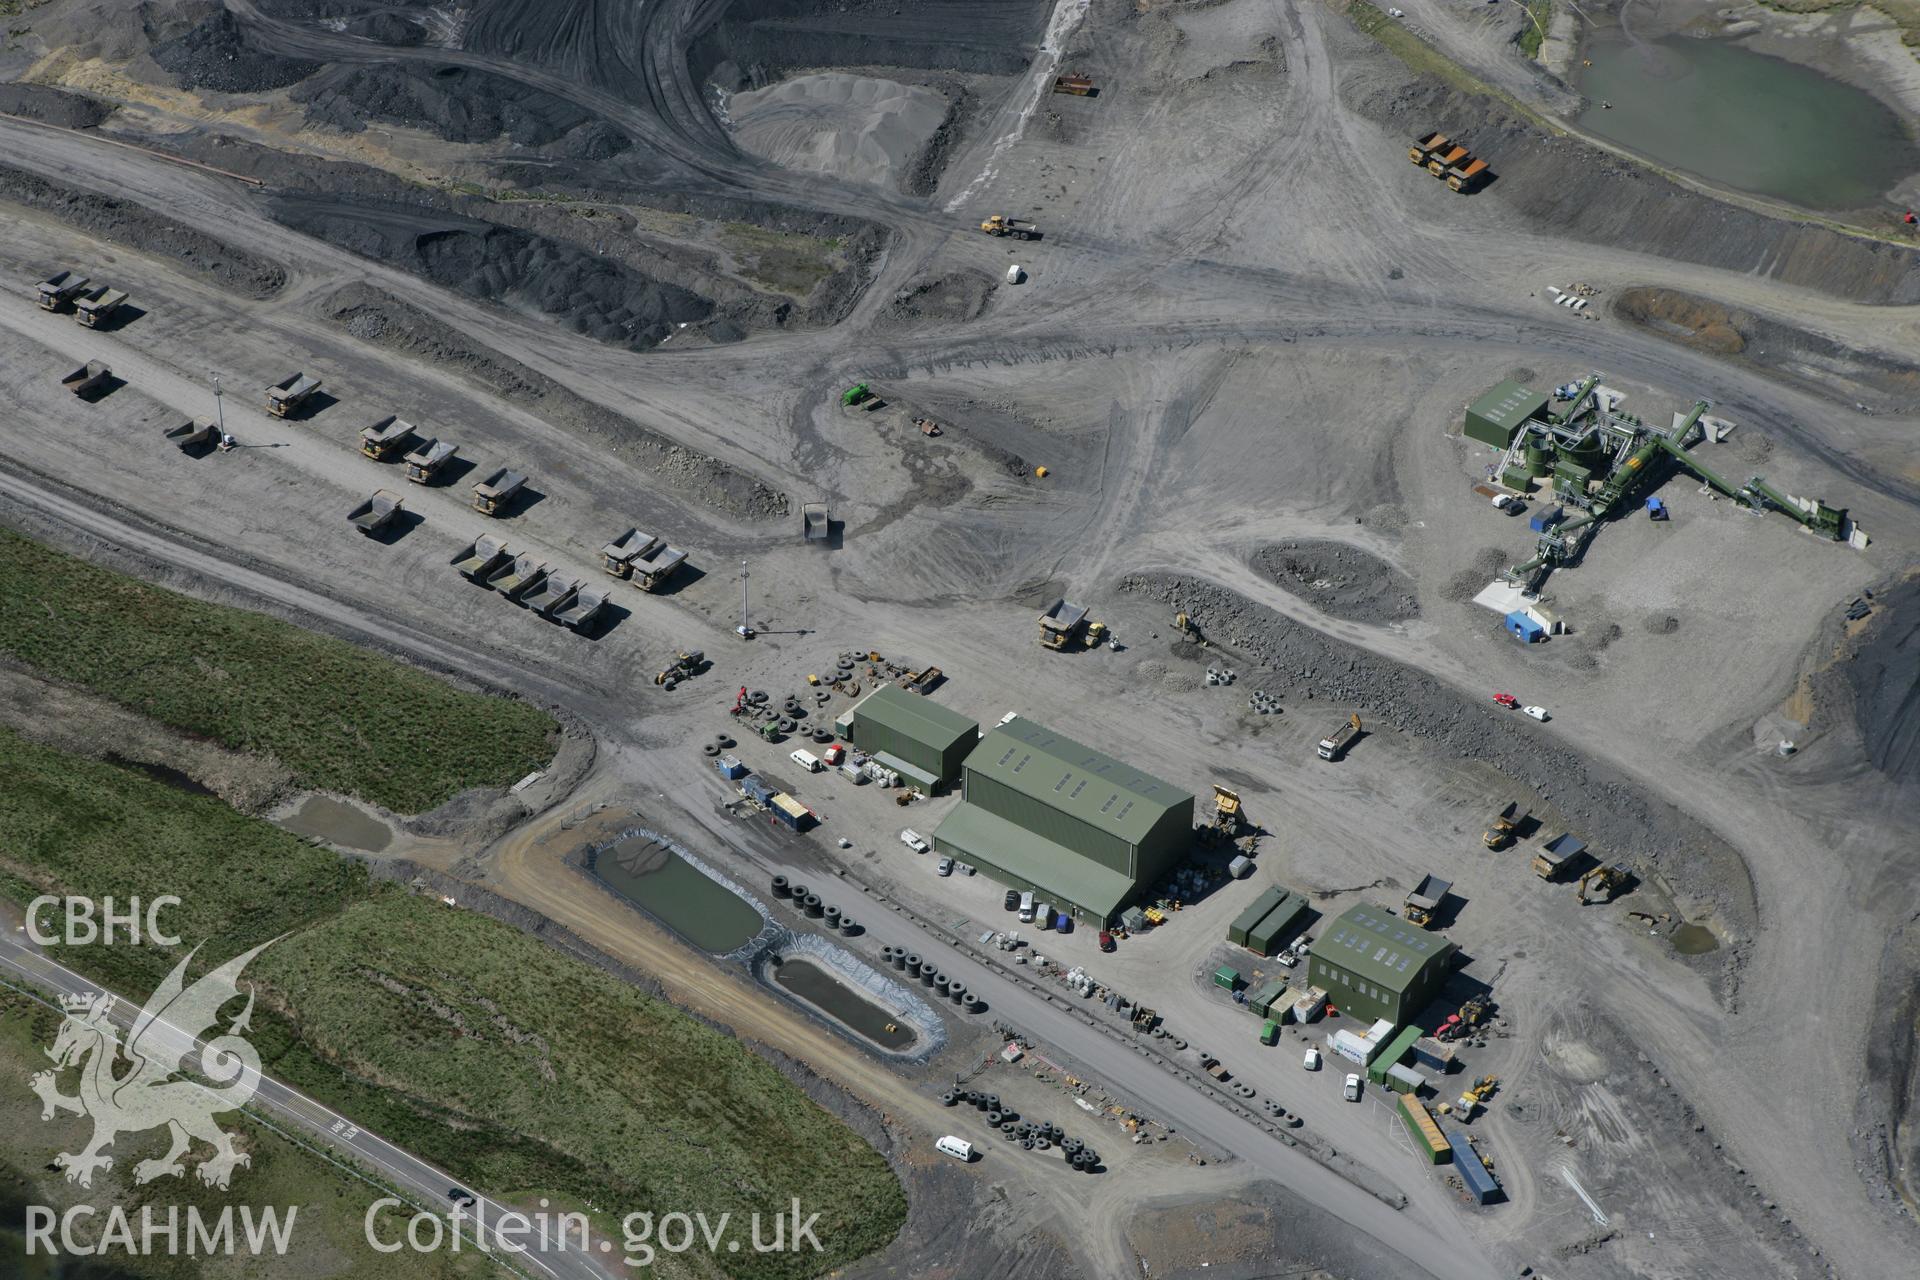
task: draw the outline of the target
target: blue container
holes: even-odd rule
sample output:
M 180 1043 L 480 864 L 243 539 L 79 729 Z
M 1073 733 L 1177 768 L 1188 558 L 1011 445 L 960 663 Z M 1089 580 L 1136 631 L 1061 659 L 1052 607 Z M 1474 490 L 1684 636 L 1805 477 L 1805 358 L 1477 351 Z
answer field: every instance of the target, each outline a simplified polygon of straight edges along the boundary
M 1564 506 L 1552 505 L 1541 509 L 1529 517 L 1529 528 L 1535 532 L 1544 532 L 1565 518 Z
M 736 781 L 746 776 L 749 771 L 745 765 L 735 757 L 723 754 L 715 758 L 715 767 L 726 779 Z
M 741 781 L 741 790 L 748 798 L 765 807 L 771 807 L 771 800 L 776 791 L 759 777 L 748 773 Z
M 1516 611 L 1506 615 L 1504 624 L 1509 633 L 1523 643 L 1531 643 L 1546 639 L 1546 629 L 1536 620 L 1529 616 L 1523 611 Z
M 1468 1193 L 1477 1204 L 1485 1204 L 1502 1197 L 1501 1190 L 1490 1172 L 1486 1169 L 1477 1152 L 1461 1132 L 1447 1131 L 1446 1138 L 1453 1152 L 1455 1170 Z

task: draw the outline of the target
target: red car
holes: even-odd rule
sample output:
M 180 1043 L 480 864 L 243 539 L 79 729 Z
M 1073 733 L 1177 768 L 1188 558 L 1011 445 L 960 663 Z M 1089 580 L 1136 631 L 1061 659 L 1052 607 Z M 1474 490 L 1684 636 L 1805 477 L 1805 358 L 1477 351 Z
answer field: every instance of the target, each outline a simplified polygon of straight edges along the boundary
M 1517 698 L 1513 694 L 1501 692 L 1493 695 L 1493 699 L 1498 705 L 1508 709 L 1517 709 L 1519 705 Z
M 1098 942 L 1101 952 L 1113 952 L 1116 948 L 1114 939 L 1110 932 L 1103 930 L 1098 933 Z

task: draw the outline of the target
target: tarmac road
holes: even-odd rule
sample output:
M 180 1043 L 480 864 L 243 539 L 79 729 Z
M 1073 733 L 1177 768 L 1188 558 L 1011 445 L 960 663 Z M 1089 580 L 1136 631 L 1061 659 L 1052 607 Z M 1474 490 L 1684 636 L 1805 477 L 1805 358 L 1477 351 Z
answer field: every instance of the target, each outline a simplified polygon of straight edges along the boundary
M 455 1232 L 469 1237 L 505 1269 L 533 1280 L 601 1280 L 620 1273 L 602 1266 L 592 1253 L 558 1240 L 542 1242 L 537 1232 L 526 1237 L 502 1238 L 497 1228 L 509 1208 L 478 1193 L 470 1215 L 448 1213 L 448 1191 L 459 1184 L 457 1180 L 287 1085 L 263 1074 L 246 1112 L 259 1115 L 280 1129 L 313 1140 L 319 1149 L 353 1161 L 376 1174 L 419 1212 L 447 1216 Z M 48 958 L 25 939 L 24 926 L 15 926 L 0 935 L 0 973 L 53 1000 L 104 991 L 102 985 Z M 111 1018 L 123 1028 L 130 1028 L 142 1009 L 143 1000 L 118 992 Z

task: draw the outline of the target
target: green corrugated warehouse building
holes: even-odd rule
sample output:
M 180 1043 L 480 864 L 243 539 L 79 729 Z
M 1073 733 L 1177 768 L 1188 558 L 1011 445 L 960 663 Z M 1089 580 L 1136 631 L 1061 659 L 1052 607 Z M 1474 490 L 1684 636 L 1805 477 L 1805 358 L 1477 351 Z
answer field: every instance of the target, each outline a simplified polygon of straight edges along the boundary
M 963 801 L 933 833 L 937 851 L 975 865 L 1014 888 L 1027 889 L 1081 919 L 1103 926 L 1142 890 L 1157 881 L 1188 852 L 1192 839 L 1194 800 L 1192 794 L 1028 720 L 1015 717 L 989 731 L 966 760 L 962 771 Z
M 880 684 L 840 717 L 843 735 L 856 747 L 930 796 L 941 791 L 959 776 L 963 762 L 980 740 L 978 723 L 948 708 L 891 684 Z
M 1504 450 L 1510 447 L 1516 435 L 1528 420 L 1543 415 L 1549 400 L 1548 393 L 1532 391 L 1509 379 L 1488 390 L 1466 410 L 1463 430 L 1466 437 Z
M 1310 946 L 1309 977 L 1312 984 L 1327 991 L 1331 1004 L 1362 1022 L 1384 1018 L 1401 1027 L 1430 1002 L 1447 980 L 1455 945 L 1436 934 L 1413 926 L 1380 908 L 1364 904 L 1350 908 L 1325 928 Z

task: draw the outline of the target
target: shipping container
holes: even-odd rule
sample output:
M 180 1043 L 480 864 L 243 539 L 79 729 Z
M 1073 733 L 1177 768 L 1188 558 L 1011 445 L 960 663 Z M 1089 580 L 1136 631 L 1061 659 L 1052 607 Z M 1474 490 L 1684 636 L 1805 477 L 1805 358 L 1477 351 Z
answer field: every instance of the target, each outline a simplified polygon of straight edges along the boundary
M 1253 903 L 1236 918 L 1230 927 L 1227 935 L 1228 941 L 1236 945 L 1244 946 L 1248 945 L 1248 935 L 1270 912 L 1289 896 L 1288 890 L 1277 887 L 1269 887 L 1256 898 Z
M 746 776 L 748 771 L 745 765 L 737 758 L 731 755 L 723 754 L 715 758 L 715 766 L 722 775 L 729 780 L 738 780 Z
M 762 779 L 756 775 L 750 773 L 740 780 L 740 791 L 747 799 L 763 807 L 770 807 L 775 790 Z
M 1483 1205 L 1500 1198 L 1502 1194 L 1497 1183 L 1464 1133 L 1452 1131 L 1445 1136 L 1454 1156 L 1454 1163 L 1469 1196 L 1478 1204 Z
M 1394 1065 L 1385 1070 L 1383 1083 L 1395 1093 L 1417 1096 L 1426 1086 L 1426 1080 L 1420 1073 L 1404 1065 Z
M 1417 1063 L 1443 1075 L 1451 1070 L 1455 1055 L 1453 1046 L 1430 1037 L 1423 1037 L 1415 1040 L 1411 1048 Z
M 1285 981 L 1268 981 L 1253 990 L 1248 999 L 1248 1007 L 1256 1016 L 1264 1018 L 1278 1018 L 1284 1009 L 1288 985 Z M 1273 1008 L 1277 1004 L 1281 1004 L 1281 1010 L 1277 1011 Z
M 1268 915 L 1249 931 L 1246 946 L 1262 956 L 1270 955 L 1277 950 L 1282 940 L 1295 932 L 1308 909 L 1305 899 L 1298 894 L 1289 894 Z
M 1244 979 L 1238 971 L 1230 966 L 1222 966 L 1216 970 L 1213 980 L 1214 985 L 1230 992 L 1238 991 L 1244 984 Z
M 795 831 L 803 830 L 813 822 L 813 815 L 807 807 L 785 793 L 777 793 L 772 796 L 770 808 L 774 818 Z
M 1410 1094 L 1401 1094 L 1395 1102 L 1402 1121 L 1414 1142 L 1415 1148 L 1431 1165 L 1445 1163 L 1452 1157 L 1452 1147 L 1427 1108 Z
M 1402 1062 L 1422 1033 L 1418 1024 L 1410 1024 L 1388 1042 L 1370 1064 L 1368 1075 L 1371 1083 L 1383 1083 L 1388 1069 Z
M 1327 1038 L 1327 1042 L 1332 1052 L 1357 1064 L 1364 1066 L 1366 1062 L 1368 1044 L 1363 1038 L 1350 1031 L 1342 1029 L 1332 1032 Z

